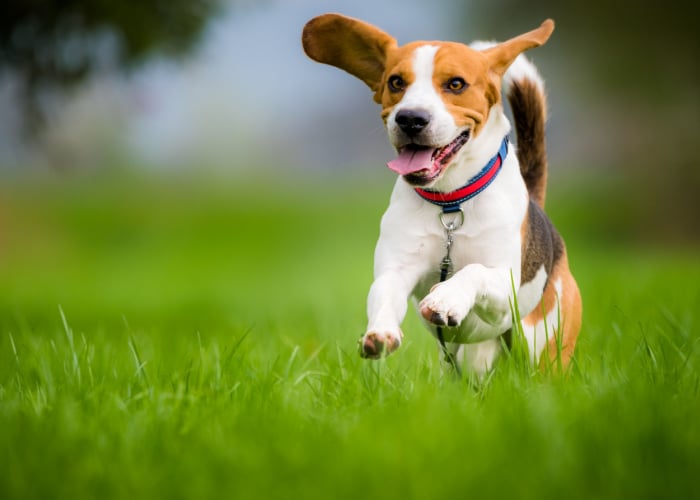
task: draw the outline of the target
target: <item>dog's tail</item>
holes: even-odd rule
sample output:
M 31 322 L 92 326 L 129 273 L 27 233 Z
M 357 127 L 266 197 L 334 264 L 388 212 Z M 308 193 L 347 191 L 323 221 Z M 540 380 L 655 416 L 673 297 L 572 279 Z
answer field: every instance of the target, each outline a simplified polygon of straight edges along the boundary
M 504 76 L 504 85 L 507 97 L 511 107 L 517 138 L 517 154 L 520 165 L 521 172 L 532 200 L 536 202 L 540 207 L 544 207 L 547 178 L 547 160 L 545 138 L 545 125 L 547 117 L 546 100 L 544 81 L 535 67 L 524 55 L 519 55 Z

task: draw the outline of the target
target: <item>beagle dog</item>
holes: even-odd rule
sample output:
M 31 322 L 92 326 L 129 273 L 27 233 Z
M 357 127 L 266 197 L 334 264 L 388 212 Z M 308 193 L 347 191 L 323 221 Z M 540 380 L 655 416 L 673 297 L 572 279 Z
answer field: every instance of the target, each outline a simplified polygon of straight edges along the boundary
M 547 165 L 545 142 L 546 100 L 543 80 L 534 66 L 520 53 L 546 43 L 554 28 L 553 20 L 546 20 L 538 28 L 499 44 L 479 42 L 470 46 L 454 42 L 418 41 L 399 46 L 394 38 L 371 24 L 337 14 L 324 14 L 306 23 L 301 40 L 306 54 L 315 61 L 339 67 L 369 85 L 397 155 L 387 166 L 398 175 L 381 227 L 374 260 L 374 279 L 368 295 L 368 327 L 360 342 L 360 355 L 374 360 L 398 350 L 404 337 L 400 327 L 412 298 L 429 330 L 438 338 L 447 359 L 479 376 L 489 370 L 510 339 L 518 320 L 533 364 L 556 359 L 566 366 L 571 359 L 581 324 L 582 302 L 576 282 L 570 271 L 564 242 L 544 212 Z M 502 87 L 510 103 L 517 137 L 517 149 L 507 138 L 512 127 L 503 109 Z

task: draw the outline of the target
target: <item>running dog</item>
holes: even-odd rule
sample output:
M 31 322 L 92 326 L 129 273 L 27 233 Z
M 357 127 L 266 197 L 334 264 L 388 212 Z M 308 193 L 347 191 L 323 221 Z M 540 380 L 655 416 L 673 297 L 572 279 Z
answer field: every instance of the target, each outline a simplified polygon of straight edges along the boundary
M 438 338 L 447 359 L 479 375 L 489 370 L 512 334 L 514 318 L 519 318 L 533 364 L 557 357 L 566 366 L 571 359 L 581 324 L 582 304 L 578 286 L 569 269 L 565 244 L 544 212 L 547 165 L 545 142 L 546 100 L 543 80 L 534 66 L 520 53 L 546 43 L 554 28 L 553 20 L 546 20 L 538 28 L 499 44 L 479 42 L 470 46 L 454 42 L 418 41 L 399 46 L 394 38 L 368 23 L 336 14 L 324 14 L 306 23 L 301 40 L 306 54 L 313 60 L 340 68 L 362 80 L 371 89 L 397 156 L 387 166 L 399 175 L 382 221 L 375 253 L 374 278 L 368 297 L 368 328 L 360 340 L 360 354 L 366 358 L 378 359 L 399 349 L 403 338 L 401 327 L 411 296 L 430 331 Z M 511 126 L 502 106 L 502 87 L 511 107 L 517 138 L 517 149 L 508 139 Z

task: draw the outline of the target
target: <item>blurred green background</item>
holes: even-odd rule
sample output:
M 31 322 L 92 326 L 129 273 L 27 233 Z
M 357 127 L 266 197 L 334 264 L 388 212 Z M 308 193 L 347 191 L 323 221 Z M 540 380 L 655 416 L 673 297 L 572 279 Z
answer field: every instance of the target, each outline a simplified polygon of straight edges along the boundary
M 11 2 L 0 26 L 0 105 L 0 304 L 5 322 L 55 314 L 57 304 L 93 321 L 121 322 L 130 314 L 195 330 L 208 316 L 247 327 L 271 314 L 270 296 L 290 286 L 288 311 L 274 310 L 281 317 L 330 298 L 323 287 L 332 287 L 340 294 L 336 306 L 356 310 L 358 332 L 363 329 L 365 290 L 371 279 L 371 257 L 381 215 L 395 178 L 383 165 L 393 155 L 368 88 L 337 69 L 313 63 L 302 52 L 299 39 L 303 23 L 322 12 L 338 11 L 379 25 L 403 43 L 416 39 L 505 39 L 535 27 L 547 16 L 558 24 L 548 44 L 529 53 L 547 80 L 550 105 L 548 140 L 550 159 L 548 211 L 569 244 L 573 270 L 584 284 L 592 262 L 664 254 L 681 269 L 700 246 L 700 171 L 693 148 L 699 128 L 697 33 L 691 26 L 697 6 L 689 2 L 638 5 L 620 1 L 565 5 L 550 0 L 479 2 L 264 1 L 150 2 L 137 5 L 102 2 Z M 344 263 L 355 287 L 344 287 Z M 304 294 L 292 290 L 307 283 Z
M 195 2 L 166 2 L 155 0 L 132 5 L 113 2 L 21 2 L 12 0 L 0 25 L 0 176 L 15 178 L 38 176 L 66 180 L 98 172 L 126 169 L 166 178 L 184 172 L 199 179 L 226 176 L 238 182 L 303 186 L 312 181 L 336 182 L 339 175 L 388 185 L 393 177 L 382 165 L 392 156 L 376 109 L 364 85 L 334 68 L 314 64 L 303 55 L 298 39 L 305 20 L 324 11 L 337 11 L 372 22 L 396 36 L 401 44 L 416 39 L 505 39 L 537 26 L 545 17 L 555 18 L 557 29 L 546 46 L 530 52 L 547 80 L 550 100 L 549 142 L 552 192 L 566 186 L 588 206 L 581 217 L 609 242 L 625 241 L 660 246 L 697 243 L 700 236 L 699 170 L 694 149 L 700 124 L 698 32 L 692 27 L 698 8 L 693 2 L 637 3 L 618 0 L 569 5 L 549 0 L 480 2 L 476 1 L 400 2 L 337 1 L 325 2 L 202 0 Z
M 83 497 L 256 495 L 267 487 L 277 497 L 392 497 L 455 496 L 469 486 L 495 497 L 586 498 L 693 496 L 698 437 L 697 312 L 700 308 L 700 200 L 696 145 L 700 123 L 697 5 L 689 2 L 646 3 L 596 0 L 587 3 L 491 1 L 167 1 L 8 0 L 0 18 L 0 419 L 0 490 L 10 498 Z M 548 212 L 567 242 L 571 265 L 584 297 L 584 325 L 571 378 L 551 381 L 506 361 L 478 392 L 441 377 L 433 342 L 409 312 L 403 351 L 381 363 L 364 363 L 355 354 L 355 343 L 365 326 L 365 302 L 380 219 L 395 179 L 383 165 L 392 155 L 377 109 L 366 86 L 338 70 L 311 62 L 302 53 L 299 37 L 305 21 L 325 11 L 341 12 L 379 25 L 403 43 L 416 39 L 506 39 L 554 18 L 558 26 L 548 44 L 529 53 L 547 80 L 550 103 Z M 438 484 L 435 469 L 445 466 Z

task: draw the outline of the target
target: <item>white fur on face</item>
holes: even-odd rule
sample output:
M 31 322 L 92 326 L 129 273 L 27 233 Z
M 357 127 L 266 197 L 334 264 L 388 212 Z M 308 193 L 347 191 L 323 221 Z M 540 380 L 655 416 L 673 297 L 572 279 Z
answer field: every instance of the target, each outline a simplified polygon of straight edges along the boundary
M 440 147 L 449 143 L 458 135 L 459 131 L 453 116 L 449 113 L 433 82 L 434 62 L 438 47 L 433 45 L 423 45 L 416 49 L 413 56 L 413 68 L 415 79 L 407 89 L 402 99 L 394 108 L 390 114 L 387 121 L 388 134 L 393 145 L 397 148 L 406 144 L 409 140 L 395 122 L 396 114 L 403 110 L 421 110 L 429 112 L 431 117 L 430 124 L 420 137 L 420 143 L 427 146 Z

